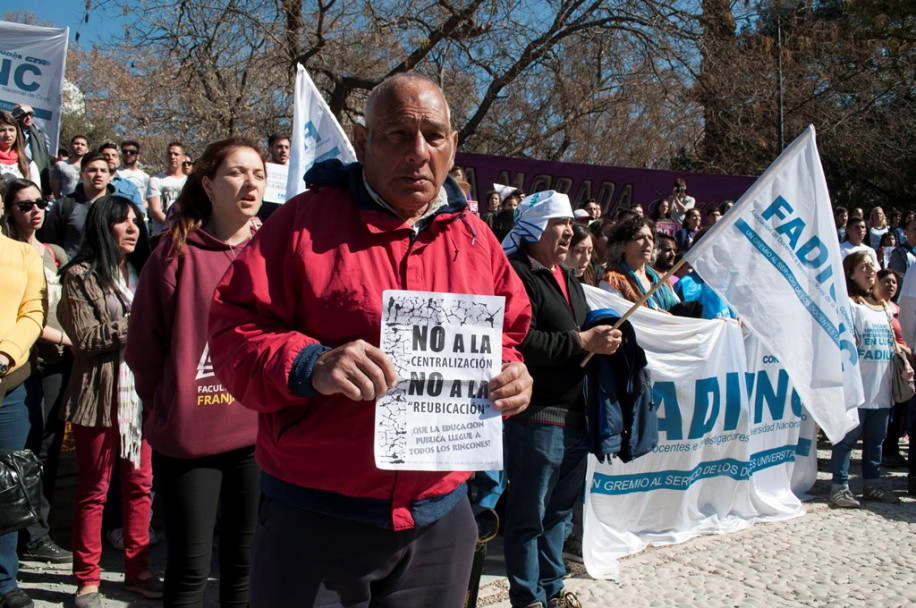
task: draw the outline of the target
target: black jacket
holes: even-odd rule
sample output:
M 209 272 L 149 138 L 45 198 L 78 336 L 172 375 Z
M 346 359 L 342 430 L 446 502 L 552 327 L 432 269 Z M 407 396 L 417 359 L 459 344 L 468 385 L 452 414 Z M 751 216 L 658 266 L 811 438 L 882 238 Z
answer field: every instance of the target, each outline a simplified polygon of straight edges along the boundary
M 48 138 L 42 129 L 33 124 L 28 130 L 28 142 L 31 152 L 31 158 L 35 162 L 40 174 L 40 180 L 42 192 L 45 196 L 51 194 L 50 181 L 51 155 L 49 149 Z
M 653 392 L 645 351 L 638 345 L 634 328 L 628 320 L 619 327 L 623 338 L 621 346 L 613 355 L 597 355 L 587 364 L 584 390 L 585 396 L 586 434 L 589 451 L 594 454 L 603 462 L 609 457 L 617 455 L 623 462 L 628 462 L 651 451 L 658 443 L 658 414 L 653 402 Z M 590 312 L 586 321 L 587 329 L 602 324 L 613 325 L 621 316 L 610 309 L 601 309 Z
M 563 266 L 570 301 L 568 305 L 550 270 L 520 250 L 508 258 L 523 283 L 531 303 L 532 317 L 529 331 L 519 348 L 534 382 L 531 402 L 528 409 L 510 419 L 517 422 L 540 422 L 580 427 L 584 425 L 584 400 L 582 394 L 584 371 L 580 365 L 586 354 L 578 334 L 585 320 L 588 309 L 583 289 L 573 270 Z

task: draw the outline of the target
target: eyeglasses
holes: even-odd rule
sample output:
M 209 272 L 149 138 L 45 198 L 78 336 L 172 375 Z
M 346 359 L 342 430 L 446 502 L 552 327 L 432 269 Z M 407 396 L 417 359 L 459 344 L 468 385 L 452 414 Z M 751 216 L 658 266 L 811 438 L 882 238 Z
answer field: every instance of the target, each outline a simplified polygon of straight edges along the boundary
M 39 198 L 34 200 L 28 201 L 20 201 L 15 203 L 20 212 L 24 213 L 28 213 L 32 210 L 33 206 L 37 206 L 39 209 L 43 210 L 47 208 L 48 202 L 44 200 Z
M 134 155 L 138 154 L 138 150 L 136 149 L 122 149 L 121 152 L 124 155 Z
M 189 167 L 193 166 L 193 162 L 189 161 L 183 161 L 182 164 L 183 167 Z

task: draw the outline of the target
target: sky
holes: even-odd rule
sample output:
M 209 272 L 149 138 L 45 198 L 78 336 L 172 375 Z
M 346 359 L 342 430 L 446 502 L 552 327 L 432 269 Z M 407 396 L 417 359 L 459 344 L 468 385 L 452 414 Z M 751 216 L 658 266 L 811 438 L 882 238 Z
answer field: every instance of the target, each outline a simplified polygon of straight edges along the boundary
M 122 14 L 123 1 L 104 5 L 102 8 L 91 8 L 89 15 L 89 23 L 84 22 L 86 11 L 86 0 L 40 0 L 28 2 L 21 0 L 14 0 L 8 5 L 4 2 L 0 11 L 0 18 L 11 12 L 27 11 L 38 17 L 38 24 L 54 27 L 70 27 L 70 42 L 74 43 L 76 32 L 80 35 L 79 44 L 86 49 L 105 42 L 113 37 L 122 37 L 124 20 Z M 92 2 L 94 7 L 100 2 Z

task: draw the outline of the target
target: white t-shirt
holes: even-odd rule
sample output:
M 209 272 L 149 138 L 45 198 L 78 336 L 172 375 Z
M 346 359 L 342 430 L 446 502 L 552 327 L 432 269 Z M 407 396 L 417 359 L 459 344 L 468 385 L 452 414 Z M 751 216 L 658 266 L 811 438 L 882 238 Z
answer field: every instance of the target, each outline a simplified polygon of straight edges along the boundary
M 867 245 L 863 243 L 857 246 L 848 241 L 844 241 L 840 243 L 841 256 L 844 258 L 854 251 L 867 251 L 874 261 L 875 269 L 879 269 L 880 267 L 878 257 L 876 251 Z
M 152 197 L 156 196 L 160 198 L 161 207 L 162 213 L 167 213 L 169 208 L 177 199 L 186 181 L 187 176 L 175 177 L 169 176 L 163 173 L 150 178 L 146 196 L 147 200 Z M 163 231 L 163 224 L 151 218 L 151 234 L 156 235 Z
M 52 170 L 52 179 L 57 179 L 60 183 L 60 193 L 61 197 L 70 195 L 74 192 L 80 180 L 80 162 L 72 163 L 68 161 L 59 161 L 54 166 Z
M 895 338 L 889 320 L 889 310 L 884 307 L 875 307 L 865 304 L 860 304 L 851 299 L 854 329 L 857 341 L 860 373 L 862 378 L 865 399 L 861 409 L 876 409 L 893 407 L 894 403 L 892 392 L 892 375 L 894 371 L 892 360 L 895 350 Z
M 889 231 L 889 227 L 885 226 L 884 228 L 869 227 L 868 232 L 868 243 L 872 248 L 877 249 L 880 245 L 881 238 Z
M 673 196 L 668 199 L 670 210 L 670 218 L 679 225 L 682 225 L 687 211 L 681 212 L 674 206 Z M 696 202 L 694 198 L 686 195 L 683 202 L 687 210 L 695 207 Z
M 135 185 L 140 193 L 146 193 L 148 190 L 149 182 L 151 178 L 145 171 L 138 169 L 128 169 L 122 168 L 115 171 L 118 176 L 131 182 Z
M 7 164 L 0 162 L 0 176 L 12 175 L 16 178 L 24 178 L 24 176 L 20 170 L 18 163 Z M 34 161 L 29 161 L 28 166 L 30 177 L 30 181 L 41 189 L 39 169 Z

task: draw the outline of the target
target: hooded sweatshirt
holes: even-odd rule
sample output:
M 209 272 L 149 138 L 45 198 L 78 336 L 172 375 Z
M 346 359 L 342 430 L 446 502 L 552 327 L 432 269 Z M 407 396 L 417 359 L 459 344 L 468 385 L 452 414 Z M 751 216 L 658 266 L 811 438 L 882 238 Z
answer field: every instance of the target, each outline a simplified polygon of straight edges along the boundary
M 215 287 L 242 245 L 232 247 L 199 228 L 190 234 L 180 256 L 169 261 L 171 242 L 167 237 L 153 253 L 143 270 L 132 306 L 125 357 L 134 374 L 137 391 L 144 405 L 144 436 L 156 451 L 174 458 L 194 458 L 217 454 L 254 445 L 257 431 L 257 413 L 239 404 L 214 375 L 207 340 L 207 318 Z

